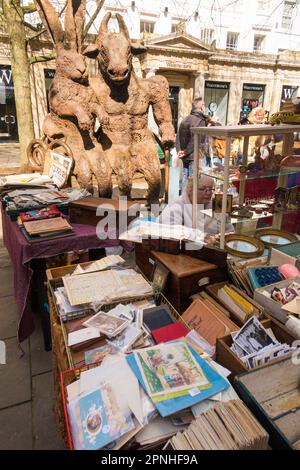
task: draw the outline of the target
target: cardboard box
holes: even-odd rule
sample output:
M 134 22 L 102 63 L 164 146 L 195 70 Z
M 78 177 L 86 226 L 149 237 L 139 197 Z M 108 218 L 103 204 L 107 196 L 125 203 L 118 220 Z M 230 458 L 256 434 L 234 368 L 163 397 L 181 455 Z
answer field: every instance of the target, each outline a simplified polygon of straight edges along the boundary
M 300 283 L 300 277 L 295 277 L 297 278 L 285 280 L 259 289 L 256 289 L 254 293 L 254 298 L 258 303 L 264 307 L 269 314 L 273 316 L 279 321 L 284 324 L 288 321 L 288 312 L 282 309 L 280 302 L 278 302 L 264 295 L 263 292 L 266 291 L 270 293 L 275 287 L 282 288 L 286 287 L 291 284 L 294 280 L 295 282 Z
M 272 248 L 271 253 L 270 264 L 276 266 L 280 266 L 284 264 L 290 264 L 295 265 L 300 270 L 300 241 L 288 244 L 280 247 Z

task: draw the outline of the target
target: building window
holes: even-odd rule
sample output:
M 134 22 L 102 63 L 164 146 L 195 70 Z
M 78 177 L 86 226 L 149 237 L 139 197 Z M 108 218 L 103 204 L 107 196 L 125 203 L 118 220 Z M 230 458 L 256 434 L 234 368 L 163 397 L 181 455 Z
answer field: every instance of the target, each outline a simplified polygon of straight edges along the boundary
M 178 25 L 177 23 L 173 23 L 171 27 L 171 33 L 176 33 L 178 30 Z
M 226 49 L 229 50 L 236 50 L 238 46 L 238 44 L 239 34 L 237 33 L 228 32 L 227 34 L 227 38 Z
M 296 3 L 295 1 L 284 1 L 284 7 L 282 19 L 282 23 L 281 25 L 283 29 L 289 29 L 292 27 L 293 17 L 293 13 Z
M 143 19 L 140 23 L 140 31 L 143 35 L 143 33 L 149 34 L 153 34 L 154 30 L 154 27 L 155 23 L 153 22 L 147 21 L 143 21 Z
M 257 8 L 258 12 L 265 12 L 269 10 L 270 6 L 270 0 L 258 0 Z
M 201 30 L 200 39 L 206 44 L 211 45 L 212 43 L 214 34 L 214 30 L 212 29 L 206 28 L 202 28 Z
M 263 52 L 265 36 L 257 35 L 254 36 L 254 41 L 253 50 L 254 52 L 259 53 Z

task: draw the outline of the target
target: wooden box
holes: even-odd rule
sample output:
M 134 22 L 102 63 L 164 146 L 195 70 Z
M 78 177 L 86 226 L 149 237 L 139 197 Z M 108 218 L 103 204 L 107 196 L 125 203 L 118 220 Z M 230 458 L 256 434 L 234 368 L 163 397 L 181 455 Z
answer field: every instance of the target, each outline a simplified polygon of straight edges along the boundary
M 244 363 L 232 352 L 230 348 L 233 342 L 231 335 L 221 338 L 217 338 L 216 351 L 216 361 L 220 364 L 228 369 L 232 372 L 231 378 L 248 371 L 248 369 Z M 296 339 L 281 323 L 274 319 L 269 317 L 261 322 L 266 329 L 271 328 L 274 334 L 278 341 L 291 345 Z
M 288 450 L 295 449 L 299 450 L 300 446 L 300 367 L 290 359 L 286 359 L 279 362 L 268 365 L 249 372 L 238 377 L 234 380 L 234 385 L 238 393 L 266 430 L 270 436 L 270 444 L 273 449 Z
M 113 224 L 115 220 L 116 228 L 122 227 L 122 231 L 127 230 L 129 223 L 139 216 L 140 206 L 136 202 L 121 200 L 89 197 L 69 203 L 69 215 L 71 223 L 90 225 L 96 226 L 101 220 L 110 216 Z
M 191 296 L 203 290 L 206 285 L 224 280 L 226 277 L 226 273 L 216 265 L 182 254 L 176 255 L 153 251 L 150 258 L 160 263 L 167 268 L 170 272 L 166 286 L 163 292 L 164 294 L 178 312 L 182 313 L 188 308 L 191 303 Z

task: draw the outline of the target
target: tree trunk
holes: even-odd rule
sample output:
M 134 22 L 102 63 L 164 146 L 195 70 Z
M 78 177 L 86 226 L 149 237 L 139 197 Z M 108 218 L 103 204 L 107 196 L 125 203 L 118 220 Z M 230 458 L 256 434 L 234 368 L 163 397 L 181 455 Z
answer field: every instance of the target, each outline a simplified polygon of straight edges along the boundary
M 3 11 L 6 24 L 6 29 L 10 39 L 12 72 L 13 78 L 17 117 L 20 148 L 20 161 L 21 171 L 26 171 L 27 162 L 26 150 L 29 143 L 34 137 L 34 133 L 32 109 L 30 85 L 30 77 L 29 62 L 26 47 L 26 36 L 24 24 L 24 16 L 22 8 L 20 6 L 20 0 L 3 0 Z

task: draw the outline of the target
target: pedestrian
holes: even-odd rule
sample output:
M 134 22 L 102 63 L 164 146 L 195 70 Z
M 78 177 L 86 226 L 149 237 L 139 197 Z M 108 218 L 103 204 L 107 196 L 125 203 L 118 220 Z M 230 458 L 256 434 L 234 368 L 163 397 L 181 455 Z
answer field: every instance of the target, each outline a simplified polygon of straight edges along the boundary
M 188 178 L 193 175 L 194 163 L 194 136 L 191 131 L 191 128 L 196 127 L 207 127 L 211 120 L 211 118 L 205 114 L 205 102 L 203 98 L 199 97 L 194 100 L 192 107 L 191 114 L 184 119 L 180 125 L 176 141 L 176 148 L 180 159 L 181 157 L 183 164 L 182 193 L 186 186 Z M 207 136 L 203 135 L 199 137 L 200 150 L 202 155 L 205 156 L 208 154 L 208 140 Z

